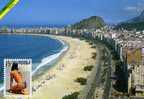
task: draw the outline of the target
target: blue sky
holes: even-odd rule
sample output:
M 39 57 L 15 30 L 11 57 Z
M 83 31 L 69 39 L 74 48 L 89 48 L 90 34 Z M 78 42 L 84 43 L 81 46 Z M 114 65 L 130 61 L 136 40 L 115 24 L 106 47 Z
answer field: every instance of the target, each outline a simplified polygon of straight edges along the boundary
M 19 4 L 9 13 L 8 14 L 4 19 L 0 21 L 0 25 L 6 24 L 9 25 L 47 25 L 52 24 L 59 25 L 72 24 L 76 22 L 81 20 L 81 19 L 96 15 L 96 16 L 100 16 L 103 17 L 106 22 L 112 23 L 116 23 L 136 16 L 140 14 L 140 13 L 144 8 L 144 0 L 20 0 Z M 0 0 L 0 5 L 2 5 L 2 0 Z M 3 0 L 4 2 L 7 0 Z

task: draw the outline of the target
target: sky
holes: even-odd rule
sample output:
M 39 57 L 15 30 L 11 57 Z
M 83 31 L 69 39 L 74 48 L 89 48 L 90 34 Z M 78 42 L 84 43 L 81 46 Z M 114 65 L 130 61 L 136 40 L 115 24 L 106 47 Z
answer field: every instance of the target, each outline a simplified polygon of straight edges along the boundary
M 3 18 L 5 19 L 0 20 L 0 25 L 48 25 L 52 24 L 55 25 L 67 25 L 72 24 L 81 20 L 82 19 L 87 18 L 91 16 L 100 16 L 108 23 L 117 23 L 122 21 L 127 20 L 134 17 L 139 15 L 144 8 L 144 0 L 20 0 L 20 2 Z M 8 0 L 0 0 L 0 9 L 3 7 L 4 3 L 4 2 L 8 2 Z

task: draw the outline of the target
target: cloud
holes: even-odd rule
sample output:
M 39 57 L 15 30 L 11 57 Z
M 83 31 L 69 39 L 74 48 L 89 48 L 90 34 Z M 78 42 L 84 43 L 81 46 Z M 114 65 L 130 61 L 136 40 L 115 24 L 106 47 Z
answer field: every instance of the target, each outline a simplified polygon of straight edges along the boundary
M 143 2 L 140 2 L 132 6 L 127 6 L 123 9 L 129 12 L 142 12 L 144 10 L 144 0 L 143 1 Z
M 137 10 L 137 7 L 133 6 L 128 6 L 124 9 L 129 11 L 133 10 Z

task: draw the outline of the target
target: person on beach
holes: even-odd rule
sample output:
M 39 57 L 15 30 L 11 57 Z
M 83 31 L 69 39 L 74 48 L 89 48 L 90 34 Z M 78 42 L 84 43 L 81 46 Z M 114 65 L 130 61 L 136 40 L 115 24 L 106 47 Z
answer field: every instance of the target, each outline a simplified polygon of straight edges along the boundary
M 26 91 L 26 86 L 27 88 L 26 84 L 26 80 L 25 82 L 22 74 L 21 72 L 20 72 L 18 68 L 18 64 L 17 63 L 13 63 L 11 68 L 10 77 L 10 90 L 9 88 L 8 92 L 17 94 L 21 94 L 25 95 L 29 93 L 27 92 Z M 16 84 L 14 84 L 14 82 L 15 80 Z

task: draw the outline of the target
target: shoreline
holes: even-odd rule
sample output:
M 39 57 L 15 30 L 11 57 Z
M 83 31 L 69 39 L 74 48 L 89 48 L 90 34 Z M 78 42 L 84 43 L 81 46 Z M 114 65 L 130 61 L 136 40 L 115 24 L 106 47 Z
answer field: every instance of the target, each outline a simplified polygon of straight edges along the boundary
M 45 65 L 49 65 L 48 66 L 44 66 L 44 67 L 39 69 L 38 71 L 39 73 L 39 70 L 46 68 L 44 71 L 45 72 L 51 70 L 51 68 L 53 68 L 61 59 L 69 49 L 69 46 L 67 50 L 66 50 L 57 57 Z M 41 77 L 41 75 L 45 74 L 43 73 L 37 74 L 37 71 L 32 77 L 33 79 L 31 80 L 37 80 L 37 78 Z M 58 54 L 57 52 L 56 54 Z M 55 55 L 55 54 L 54 53 L 54 55 Z
M 52 66 L 56 61 L 57 63 L 57 59 L 58 60 L 61 55 L 62 57 L 62 53 L 63 55 L 68 49 L 68 45 L 67 45 L 62 41 L 59 41 L 62 43 L 63 42 L 63 46 L 62 44 L 63 47 L 59 52 L 49 56 L 45 57 L 40 60 L 43 61 L 39 64 L 35 70 L 33 70 L 32 75 L 32 76 L 36 76 L 34 75 L 37 74 L 37 71 L 38 73 L 40 69 L 45 67 L 50 68 L 51 68 L 51 64 Z M 49 36 L 48 35 L 48 37 L 49 37 Z

